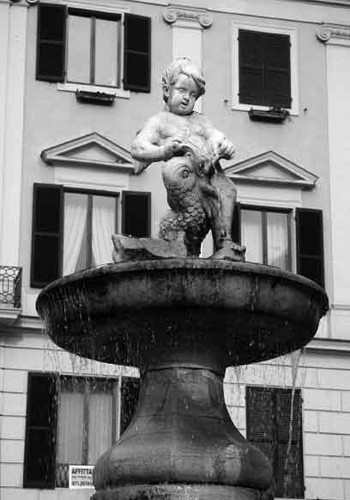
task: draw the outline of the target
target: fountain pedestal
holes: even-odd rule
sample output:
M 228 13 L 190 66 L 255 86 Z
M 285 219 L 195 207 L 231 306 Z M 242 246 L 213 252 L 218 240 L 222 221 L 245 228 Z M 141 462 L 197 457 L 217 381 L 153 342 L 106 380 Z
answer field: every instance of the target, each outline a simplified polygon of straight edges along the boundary
M 223 378 L 226 367 L 270 359 L 301 347 L 307 343 L 316 332 L 320 318 L 327 311 L 327 298 L 322 288 L 309 280 L 271 267 L 233 262 L 196 259 L 169 259 L 109 265 L 69 276 L 51 284 L 40 294 L 37 304 L 38 311 L 45 321 L 48 333 L 58 345 L 79 355 L 107 362 L 139 366 L 141 371 L 141 391 L 134 418 L 118 442 L 98 460 L 94 471 L 95 500 L 144 500 L 149 498 L 163 500 L 205 500 L 211 498 L 238 500 L 266 500 L 272 498 L 272 469 L 266 457 L 243 438 L 232 422 L 226 408 L 223 393 Z

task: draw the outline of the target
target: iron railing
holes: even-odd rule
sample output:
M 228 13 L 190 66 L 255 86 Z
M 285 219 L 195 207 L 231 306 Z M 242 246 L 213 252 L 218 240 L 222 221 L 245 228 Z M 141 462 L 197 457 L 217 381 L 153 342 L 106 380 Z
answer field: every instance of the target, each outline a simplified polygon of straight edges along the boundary
M 21 295 L 22 273 L 22 268 L 17 266 L 0 266 L 0 309 L 2 305 L 3 306 L 17 308 L 21 308 Z

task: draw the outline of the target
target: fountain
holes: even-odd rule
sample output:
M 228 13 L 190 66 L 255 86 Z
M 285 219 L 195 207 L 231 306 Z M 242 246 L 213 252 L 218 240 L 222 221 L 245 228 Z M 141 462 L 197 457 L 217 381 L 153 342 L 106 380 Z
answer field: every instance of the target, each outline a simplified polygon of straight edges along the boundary
M 233 424 L 226 408 L 223 393 L 223 379 L 226 367 L 263 361 L 291 352 L 307 344 L 317 331 L 320 318 L 326 313 L 328 306 L 325 291 L 312 281 L 277 268 L 244 262 L 244 249 L 230 239 L 227 229 L 232 222 L 232 208 L 235 198 L 235 188 L 223 173 L 217 158 L 233 155 L 230 143 L 198 115 L 194 115 L 191 97 L 186 95 L 189 79 L 200 89 L 201 79 L 187 68 L 178 90 L 167 72 L 163 81 L 168 108 L 156 117 L 157 127 L 174 118 L 178 134 L 176 140 L 170 140 L 174 133 L 172 125 L 169 139 L 163 134 L 164 142 L 155 140 L 150 130 L 154 123 L 147 124 L 135 139 L 132 152 L 137 162 L 135 172 L 140 172 L 156 159 L 164 159 L 163 173 L 170 209 L 160 224 L 160 239 L 137 239 L 114 235 L 114 263 L 77 273 L 55 281 L 43 290 L 37 299 L 37 310 L 44 320 L 47 332 L 57 345 L 78 355 L 109 363 L 140 367 L 141 387 L 137 409 L 129 426 L 116 444 L 99 459 L 94 470 L 95 500 L 207 500 L 214 498 L 222 500 L 267 500 L 273 498 L 272 469 L 266 457 L 243 437 Z M 211 259 L 199 258 L 200 243 L 211 228 L 216 249 Z M 207 150 L 208 137 L 217 140 L 216 152 Z M 194 131 L 194 124 L 197 131 L 207 127 L 200 142 Z M 177 92 L 182 95 L 178 109 L 174 107 Z

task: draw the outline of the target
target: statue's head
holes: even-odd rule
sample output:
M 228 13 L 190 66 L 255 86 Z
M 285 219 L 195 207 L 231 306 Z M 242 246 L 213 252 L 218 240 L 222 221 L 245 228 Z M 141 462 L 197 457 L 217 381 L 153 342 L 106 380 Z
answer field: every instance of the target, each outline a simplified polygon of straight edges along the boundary
M 162 82 L 163 98 L 167 103 L 170 88 L 175 85 L 181 75 L 192 78 L 196 85 L 198 93 L 196 99 L 197 99 L 205 93 L 205 80 L 200 69 L 190 59 L 185 57 L 181 57 L 174 60 L 170 65 L 164 72 L 162 78 Z

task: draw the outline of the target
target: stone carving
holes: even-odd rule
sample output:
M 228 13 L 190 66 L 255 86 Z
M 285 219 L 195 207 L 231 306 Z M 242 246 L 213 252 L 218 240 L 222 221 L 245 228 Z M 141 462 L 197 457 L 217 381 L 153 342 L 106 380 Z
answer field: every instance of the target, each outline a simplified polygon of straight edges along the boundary
M 163 17 L 166 22 L 170 24 L 176 23 L 177 19 L 181 19 L 189 21 L 196 21 L 200 24 L 202 28 L 209 28 L 212 24 L 213 20 L 211 15 L 209 15 L 206 11 L 198 10 L 195 11 L 183 8 L 169 7 L 163 11 Z
M 212 258 L 240 261 L 244 259 L 244 248 L 232 241 L 231 234 L 233 211 L 236 198 L 236 188 L 230 179 L 226 177 L 219 163 L 220 158 L 231 159 L 234 154 L 234 146 L 223 133 L 214 128 L 208 119 L 194 110 L 195 102 L 205 91 L 205 81 L 199 69 L 188 58 L 179 58 L 172 63 L 164 73 L 162 80 L 163 97 L 166 104 L 164 110 L 149 119 L 138 132 L 132 144 L 131 154 L 135 161 L 135 173 L 139 174 L 152 163 L 162 161 L 162 173 L 170 209 L 160 223 L 159 238 L 170 242 L 178 239 L 179 234 L 183 235 L 188 256 L 199 256 L 202 240 L 211 229 L 213 237 L 215 252 Z
M 321 41 L 326 43 L 332 38 L 344 39 L 345 40 L 350 40 L 350 27 L 346 26 L 339 25 L 333 24 L 322 24 L 317 31 L 317 38 Z

